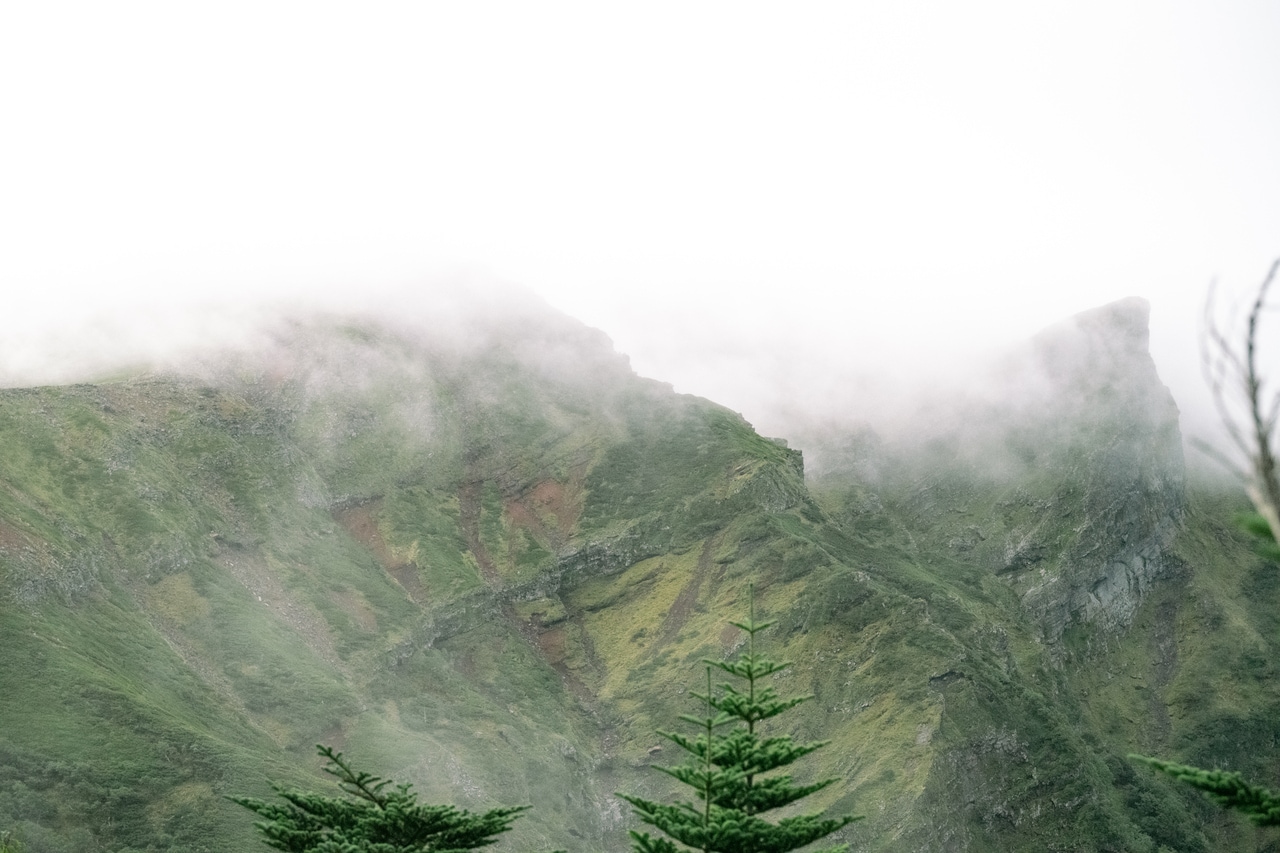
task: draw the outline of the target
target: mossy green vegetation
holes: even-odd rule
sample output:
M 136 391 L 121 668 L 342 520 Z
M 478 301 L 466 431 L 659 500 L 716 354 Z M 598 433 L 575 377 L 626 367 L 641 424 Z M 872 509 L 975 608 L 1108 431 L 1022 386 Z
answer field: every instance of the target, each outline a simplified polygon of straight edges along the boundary
M 1134 748 L 1190 764 L 1229 766 L 1259 780 L 1279 777 L 1276 577 L 1230 521 L 1246 504 L 1191 482 L 1183 515 L 1155 550 L 1127 551 L 1120 540 L 1154 541 L 1172 507 L 1169 489 L 1117 462 L 1115 432 L 1134 427 L 1112 411 L 1058 449 L 1019 444 L 1030 465 L 980 471 L 946 445 L 907 460 L 880 446 L 875 478 L 850 468 L 806 485 L 800 453 L 758 435 L 736 413 L 634 376 L 592 337 L 563 329 L 550 339 L 530 325 L 453 350 L 371 325 L 317 323 L 284 332 L 276 352 L 197 379 L 155 375 L 96 385 L 0 391 L 0 747 L 0 827 L 35 852 L 254 849 L 251 821 L 225 795 L 268 796 L 267 780 L 316 789 L 312 744 L 329 742 L 380 775 L 412 783 L 425 799 L 480 811 L 512 803 L 532 806 L 493 849 L 624 850 L 632 820 L 614 790 L 662 802 L 676 784 L 649 768 L 671 762 L 670 746 L 653 735 L 689 704 L 689 675 L 703 659 L 735 660 L 746 636 L 723 622 L 755 585 L 759 606 L 776 617 L 769 649 L 796 664 L 765 679 L 778 693 L 814 696 L 778 720 L 779 734 L 831 744 L 796 766 L 797 784 L 839 778 L 807 799 L 812 808 L 868 815 L 840 832 L 853 850 L 1254 850 L 1253 830 L 1216 819 L 1210 805 L 1124 760 Z M 1112 587 L 1091 585 L 1114 565 L 1149 567 L 1121 620 L 1093 616 Z M 1105 558 L 1088 551 L 1090 537 L 1112 551 Z

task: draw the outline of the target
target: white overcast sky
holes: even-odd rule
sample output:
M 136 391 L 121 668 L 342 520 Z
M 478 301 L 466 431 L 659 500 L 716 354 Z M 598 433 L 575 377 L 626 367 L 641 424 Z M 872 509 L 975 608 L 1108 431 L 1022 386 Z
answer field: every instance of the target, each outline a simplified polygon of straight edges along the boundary
M 1229 292 L 1249 290 L 1280 251 L 1280 2 L 776 2 L 255 3 L 15 2 L 0 4 L 0 353 L 9 374 L 64 357 L 88 318 L 106 310 L 144 315 L 144 305 L 243 303 L 278 296 L 375 295 L 458 273 L 519 283 L 610 335 L 639 371 L 727 403 L 768 428 L 772 410 L 847 386 L 852 373 L 906 363 L 921 371 L 956 352 L 1017 340 L 1066 315 L 1132 294 L 1152 301 L 1155 356 L 1184 408 L 1196 405 L 1195 322 L 1206 285 L 1216 276 Z

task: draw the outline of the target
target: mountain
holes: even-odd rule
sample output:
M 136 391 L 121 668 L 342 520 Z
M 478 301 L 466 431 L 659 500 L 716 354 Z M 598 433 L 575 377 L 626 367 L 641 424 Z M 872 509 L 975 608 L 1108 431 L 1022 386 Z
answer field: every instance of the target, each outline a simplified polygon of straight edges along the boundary
M 636 375 L 603 335 L 530 299 L 499 297 L 476 309 L 453 301 L 417 315 L 315 315 L 276 320 L 240 348 L 91 384 L 0 390 L 0 633 L 0 828 L 11 828 L 31 852 L 261 849 L 248 814 L 225 795 L 269 796 L 267 778 L 323 789 L 314 743 L 338 747 L 360 766 L 415 785 L 425 799 L 475 807 L 527 802 L 534 807 L 496 849 L 624 850 L 630 818 L 614 791 L 662 799 L 672 782 L 651 767 L 673 759 L 656 733 L 690 710 L 704 659 L 736 653 L 749 583 L 772 628 L 768 652 L 796 664 L 776 678 L 779 691 L 815 697 L 778 721 L 800 739 L 832 742 L 796 766 L 799 780 L 838 777 L 813 803 L 869 818 L 842 831 L 855 851 L 1254 851 L 1267 837 L 1123 757 L 1134 750 L 1274 780 L 1280 770 L 1277 569 L 1254 555 L 1230 522 L 1244 497 L 1186 477 L 1176 409 L 1147 352 L 1146 303 L 1132 299 L 1077 316 L 1037 336 L 970 392 L 932 401 L 908 435 L 880 435 L 854 422 L 791 437 L 813 461 L 722 407 Z

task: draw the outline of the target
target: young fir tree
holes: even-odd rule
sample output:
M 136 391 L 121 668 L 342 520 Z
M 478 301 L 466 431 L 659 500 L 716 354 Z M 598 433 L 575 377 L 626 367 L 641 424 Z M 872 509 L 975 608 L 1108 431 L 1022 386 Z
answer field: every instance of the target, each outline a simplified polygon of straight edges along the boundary
M 459 853 L 494 843 L 495 836 L 510 829 L 512 823 L 528 806 L 497 808 L 479 815 L 447 805 L 420 804 L 408 783 L 388 788 L 392 782 L 365 772 L 355 772 L 340 754 L 325 746 L 317 746 L 320 755 L 329 760 L 324 770 L 337 778 L 339 786 L 349 797 L 331 797 L 272 784 L 283 804 L 244 797 L 229 798 L 264 818 L 255 824 L 270 847 L 291 853 Z
M 707 660 L 707 693 L 694 695 L 706 705 L 705 716 L 683 715 L 679 718 L 701 729 L 696 738 L 672 732 L 658 732 L 689 754 L 685 765 L 657 768 L 693 788 L 698 801 L 666 805 L 621 793 L 642 820 L 692 850 L 731 853 L 786 853 L 825 837 L 861 817 L 825 818 L 818 814 L 801 815 L 770 822 L 760 815 L 797 801 L 834 783 L 834 778 L 803 786 L 794 783 L 789 775 L 766 775 L 824 746 L 827 742 L 796 744 L 788 735 L 762 737 L 757 726 L 812 697 L 779 698 L 773 688 L 758 682 L 791 664 L 772 660 L 755 652 L 755 636 L 773 623 L 755 621 L 753 594 L 747 623 L 731 623 L 747 633 L 747 653 L 733 662 Z M 678 853 L 683 850 L 671 840 L 632 831 L 633 849 L 642 853 Z M 742 689 L 725 682 L 716 693 L 712 690 L 712 667 L 735 677 Z M 839 845 L 821 853 L 844 851 L 848 845 Z M 718 731 L 732 724 L 727 734 Z

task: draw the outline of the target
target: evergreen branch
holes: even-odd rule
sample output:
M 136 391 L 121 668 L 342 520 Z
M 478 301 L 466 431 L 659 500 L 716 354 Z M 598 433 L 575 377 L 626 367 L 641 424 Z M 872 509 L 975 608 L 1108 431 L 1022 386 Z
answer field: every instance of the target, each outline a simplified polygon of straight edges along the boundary
M 789 735 L 762 739 L 752 736 L 744 730 L 739 729 L 718 741 L 713 760 L 719 766 L 739 766 L 754 774 L 764 773 L 786 765 L 827 745 L 828 741 L 815 742 L 808 744 L 796 744 Z
M 386 797 L 381 792 L 390 782 L 372 774 L 364 772 L 355 773 L 343 759 L 343 754 L 335 751 L 329 747 L 317 743 L 316 747 L 319 754 L 330 762 L 322 770 L 338 779 L 340 788 L 345 791 L 384 808 L 386 803 Z
M 643 853 L 680 853 L 679 849 L 670 841 L 666 839 L 654 839 L 647 833 L 640 833 L 632 830 L 628 832 L 633 841 L 634 849 Z
M 714 717 L 707 715 L 705 726 L 703 765 L 700 792 L 704 802 L 703 817 L 703 826 L 709 824 L 713 793 L 717 784 L 722 782 L 713 775 L 712 753 L 713 749 L 713 737 L 717 719 L 725 715 L 721 714 Z M 705 699 L 706 704 L 709 710 L 714 707 L 711 694 L 711 667 L 707 666 L 706 671 L 707 693 Z
M 749 634 L 753 634 L 765 630 L 776 623 L 772 620 L 760 623 L 755 622 L 753 619 L 749 619 L 746 623 L 730 621 L 730 624 L 743 630 Z
M 1210 770 L 1174 763 L 1131 753 L 1129 759 L 1144 763 L 1204 792 L 1213 800 L 1224 807 L 1245 813 L 1258 826 L 1280 826 L 1280 795 L 1266 788 L 1246 782 L 1240 773 L 1232 771 Z
M 750 788 L 726 788 L 726 793 L 715 798 L 712 802 L 719 807 L 739 810 L 747 814 L 757 814 L 781 808 L 826 788 L 838 780 L 828 779 L 806 785 L 795 785 L 791 776 L 783 775 L 755 781 Z
M 704 662 L 731 674 L 743 678 L 761 678 L 787 668 L 792 664 L 788 661 L 784 662 L 774 661 L 762 656 L 747 654 L 734 661 L 719 661 L 706 659 Z
M 778 699 L 771 687 L 759 691 L 759 697 L 753 698 L 728 689 L 719 697 L 715 698 L 712 703 L 714 707 L 733 718 L 752 724 L 778 715 L 808 700 L 810 696 L 803 696 L 786 699 Z
M 713 727 L 718 727 L 728 723 L 732 722 L 734 718 L 724 713 L 720 713 L 713 717 L 701 717 L 689 714 L 682 714 L 677 717 L 681 720 L 701 727 L 705 726 L 709 720 Z M 714 698 L 707 697 L 708 695 L 691 691 L 690 695 L 699 700 L 706 702 L 713 702 Z

